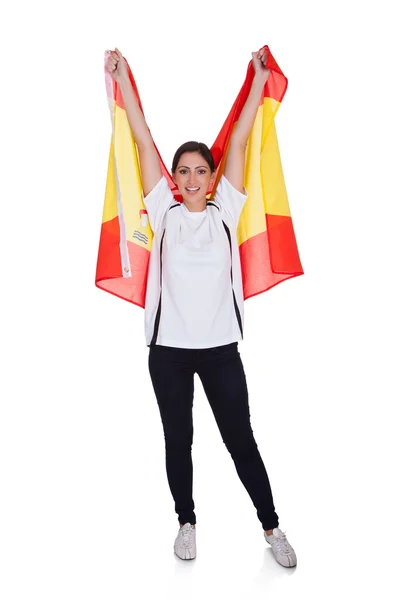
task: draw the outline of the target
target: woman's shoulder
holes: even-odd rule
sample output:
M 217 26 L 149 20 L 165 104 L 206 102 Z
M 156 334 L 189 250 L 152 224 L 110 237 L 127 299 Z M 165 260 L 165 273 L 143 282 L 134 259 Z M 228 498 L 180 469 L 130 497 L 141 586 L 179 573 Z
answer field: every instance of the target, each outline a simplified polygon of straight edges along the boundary
M 146 201 L 150 199 L 154 196 L 159 194 L 160 193 L 170 192 L 171 191 L 169 187 L 168 182 L 165 176 L 166 175 L 162 175 L 160 179 L 158 181 L 149 192 L 145 195 L 144 196 L 144 200 Z
M 244 188 L 244 192 L 237 189 L 233 186 L 224 173 L 223 173 L 220 178 L 214 195 L 236 195 L 240 198 L 246 199 L 248 194 L 246 188 Z
M 246 189 L 244 187 L 244 193 L 239 191 L 232 185 L 224 174 L 222 174 L 219 181 L 213 197 L 215 204 L 220 210 L 220 214 L 222 219 L 227 221 L 232 227 L 236 227 L 242 210 L 248 196 Z
M 157 183 L 147 195 L 143 197 L 143 202 L 148 214 L 152 231 L 155 232 L 159 230 L 163 226 L 165 215 L 169 212 L 169 208 L 175 206 L 177 203 L 169 186 L 167 178 L 163 175 Z

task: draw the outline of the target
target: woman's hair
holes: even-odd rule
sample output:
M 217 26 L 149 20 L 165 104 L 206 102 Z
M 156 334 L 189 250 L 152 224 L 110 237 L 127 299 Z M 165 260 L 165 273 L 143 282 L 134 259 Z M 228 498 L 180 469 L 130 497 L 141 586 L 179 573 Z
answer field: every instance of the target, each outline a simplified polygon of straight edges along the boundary
M 180 158 L 184 153 L 188 152 L 195 153 L 199 153 L 204 159 L 208 164 L 212 174 L 215 170 L 215 166 L 214 161 L 212 154 L 210 150 L 204 143 L 194 141 L 190 141 L 181 145 L 177 150 L 174 156 L 172 166 L 172 173 L 175 173 Z

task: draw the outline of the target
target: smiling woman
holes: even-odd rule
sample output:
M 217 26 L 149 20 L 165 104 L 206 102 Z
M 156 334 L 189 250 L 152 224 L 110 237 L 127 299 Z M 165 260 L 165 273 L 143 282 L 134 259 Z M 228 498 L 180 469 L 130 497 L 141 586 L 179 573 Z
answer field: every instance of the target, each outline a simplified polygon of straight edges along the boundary
M 193 141 L 189 141 L 179 147 L 174 156 L 172 166 L 172 174 L 174 183 L 176 184 L 189 211 L 202 211 L 206 208 L 207 194 L 211 192 L 215 177 L 215 168 L 213 156 L 209 148 L 203 143 Z
M 199 376 L 226 446 L 232 457 L 238 474 L 254 505 L 267 542 L 271 544 L 275 558 L 282 566 L 296 566 L 296 555 L 278 525 L 269 479 L 253 435 L 250 419 L 247 383 L 237 343 L 243 339 L 244 309 L 244 291 L 237 233 L 239 221 L 248 196 L 244 183 L 246 145 L 258 114 L 259 147 L 269 139 L 261 119 L 266 98 L 266 85 L 271 72 L 266 66 L 268 58 L 267 46 L 252 54 L 252 71 L 237 121 L 235 112 L 229 115 L 223 159 L 219 156 L 217 172 L 213 154 L 205 144 L 191 141 L 180 146 L 173 157 L 172 180 L 183 201 L 178 200 L 165 175 L 166 170 L 155 146 L 128 73 L 126 62 L 118 50 L 109 53 L 107 68 L 118 88 L 118 103 L 127 113 L 116 125 L 123 127 L 127 117 L 135 145 L 130 155 L 132 164 L 137 164 L 144 196 L 143 201 L 153 235 L 146 285 L 145 306 L 145 331 L 149 354 L 149 370 L 164 429 L 167 475 L 180 526 L 174 547 L 175 552 L 182 560 L 196 557 L 196 518 L 192 493 L 193 469 L 191 452 L 193 437 L 192 411 L 195 373 Z M 262 227 L 260 240 L 265 250 L 265 209 L 263 198 L 260 204 Z M 128 195 L 131 204 L 125 204 L 127 213 L 132 212 L 132 185 Z M 275 223 L 282 232 L 281 219 Z M 137 149 L 140 161 L 134 163 Z M 274 106 L 268 95 L 267 106 Z M 126 169 L 121 178 L 129 179 Z M 131 135 L 125 135 L 123 139 L 131 141 Z M 117 192 L 122 183 L 118 178 Z M 132 276 L 127 266 L 127 277 Z M 145 242 L 143 234 L 138 240 Z M 268 122 L 271 129 L 272 115 Z

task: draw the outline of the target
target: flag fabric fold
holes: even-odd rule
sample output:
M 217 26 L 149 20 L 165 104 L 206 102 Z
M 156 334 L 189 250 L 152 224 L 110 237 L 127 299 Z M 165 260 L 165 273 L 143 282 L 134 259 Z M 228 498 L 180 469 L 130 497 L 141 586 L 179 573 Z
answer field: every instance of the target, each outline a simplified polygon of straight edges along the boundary
M 271 69 L 248 142 L 246 152 L 244 184 L 248 192 L 248 198 L 242 211 L 237 230 L 242 272 L 244 299 L 257 295 L 285 280 L 303 274 L 294 231 L 284 179 L 274 119 L 287 89 L 287 79 L 278 66 L 268 47 L 264 46 L 267 51 L 266 68 Z M 97 287 L 144 308 L 149 260 L 153 237 L 143 200 L 143 192 L 140 175 L 139 158 L 134 138 L 130 128 L 118 85 L 105 68 L 105 81 L 112 126 L 112 130 L 95 283 Z M 250 60 L 245 80 L 233 105 L 211 148 L 217 171 L 211 201 L 223 171 L 230 138 L 250 90 L 254 74 L 254 69 Z M 161 168 L 176 199 L 183 200 L 155 145 L 160 161 Z M 128 71 L 134 92 L 140 106 L 143 111 L 135 80 L 128 64 Z M 104 64 L 109 56 L 106 52 Z

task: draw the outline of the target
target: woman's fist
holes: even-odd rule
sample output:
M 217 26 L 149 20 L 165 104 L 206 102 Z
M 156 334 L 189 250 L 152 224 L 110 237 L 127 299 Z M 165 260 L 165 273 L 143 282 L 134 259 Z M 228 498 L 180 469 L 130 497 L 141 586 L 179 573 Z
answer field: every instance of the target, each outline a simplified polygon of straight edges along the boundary
M 254 69 L 256 74 L 261 73 L 268 79 L 270 73 L 270 69 L 266 69 L 265 66 L 267 59 L 267 51 L 265 48 L 261 48 L 258 52 L 252 52 L 252 60 Z
M 113 51 L 108 51 L 109 53 L 108 59 L 106 65 L 107 70 L 110 74 L 113 79 L 117 82 L 124 76 L 127 75 L 127 67 L 126 62 L 118 48 Z

